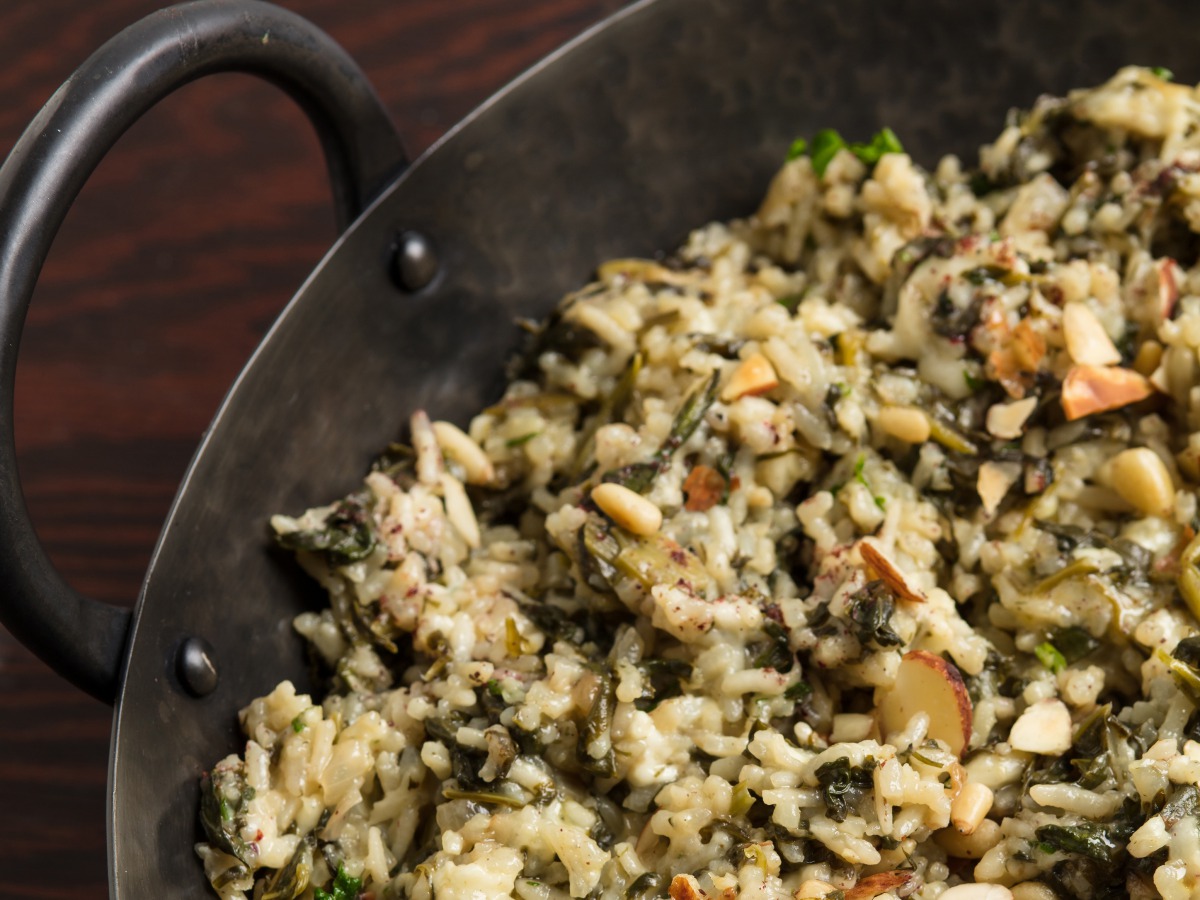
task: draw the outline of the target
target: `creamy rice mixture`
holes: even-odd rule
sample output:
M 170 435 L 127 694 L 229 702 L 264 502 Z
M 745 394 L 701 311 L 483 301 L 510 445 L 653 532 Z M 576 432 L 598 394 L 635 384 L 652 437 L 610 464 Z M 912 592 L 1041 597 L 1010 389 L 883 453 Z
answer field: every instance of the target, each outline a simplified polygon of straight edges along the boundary
M 242 710 L 245 750 L 218 762 L 202 782 L 204 871 L 223 900 L 394 898 L 923 898 L 927 900 L 1200 897 L 1200 542 L 1195 487 L 1200 478 L 1200 94 L 1160 71 L 1129 67 L 1104 84 L 1016 112 L 973 170 L 949 156 L 927 173 L 885 131 L 869 144 L 845 146 L 829 132 L 795 146 L 752 217 L 696 230 L 681 249 L 659 260 L 612 260 L 535 332 L 501 399 L 461 428 L 414 413 L 408 445 L 391 446 L 353 496 L 271 524 L 330 595 L 330 609 L 296 618 L 330 684 L 323 700 L 283 683 Z

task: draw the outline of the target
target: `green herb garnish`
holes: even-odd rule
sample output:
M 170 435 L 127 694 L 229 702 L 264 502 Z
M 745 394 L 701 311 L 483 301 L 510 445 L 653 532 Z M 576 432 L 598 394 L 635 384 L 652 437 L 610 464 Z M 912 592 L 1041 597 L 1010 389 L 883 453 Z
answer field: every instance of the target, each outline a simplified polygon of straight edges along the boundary
M 362 882 L 360 878 L 351 877 L 340 864 L 331 889 L 327 891 L 320 888 L 314 888 L 314 900 L 356 900 L 361 892 Z
M 1066 659 L 1060 651 L 1051 643 L 1047 641 L 1040 644 L 1035 648 L 1035 654 L 1045 668 L 1056 674 L 1065 670 L 1068 664 Z

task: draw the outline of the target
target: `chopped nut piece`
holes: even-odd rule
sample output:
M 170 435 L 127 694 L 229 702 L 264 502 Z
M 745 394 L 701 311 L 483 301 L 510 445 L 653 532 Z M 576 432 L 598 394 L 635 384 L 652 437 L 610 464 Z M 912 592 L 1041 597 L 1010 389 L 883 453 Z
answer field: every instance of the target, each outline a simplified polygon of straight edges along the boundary
M 1044 338 L 1033 327 L 1029 319 L 1025 318 L 1019 322 L 1013 332 L 1012 352 L 1015 360 L 1022 370 L 1032 372 L 1036 371 L 1040 363 L 1046 354 L 1046 344 Z
M 443 451 L 462 466 L 466 475 L 466 481 L 471 484 L 481 485 L 491 482 L 494 477 L 494 469 L 490 460 L 479 445 L 460 429 L 451 423 L 443 421 L 432 422 L 433 431 Z
M 968 781 L 954 800 L 951 807 L 951 822 L 960 833 L 966 835 L 973 834 L 986 817 L 994 802 L 994 793 L 990 788 L 980 782 Z
M 1126 449 L 1113 457 L 1104 468 L 1105 479 L 1116 493 L 1145 516 L 1168 516 L 1174 506 L 1175 489 L 1170 473 L 1161 458 L 1151 449 L 1144 447 Z
M 728 382 L 721 392 L 721 399 L 727 403 L 748 395 L 760 395 L 778 387 L 779 383 L 775 370 L 768 359 L 760 353 L 751 354 L 741 361 L 733 372 Z
M 1087 305 L 1081 302 L 1070 302 L 1063 308 L 1062 321 L 1063 334 L 1068 354 L 1075 363 L 1100 366 L 1116 364 L 1122 359 L 1119 352 L 1097 317 Z
M 925 603 L 925 598 L 921 592 L 911 586 L 899 568 L 881 552 L 870 539 L 864 538 L 859 543 L 859 551 L 868 569 L 873 576 L 882 580 L 900 599 L 916 603 Z
M 989 515 L 994 513 L 1003 499 L 1021 475 L 1021 469 L 1019 463 L 999 463 L 988 461 L 980 465 L 977 477 L 977 491 L 982 501 L 985 512 Z
M 689 473 L 682 487 L 686 497 L 685 508 L 690 511 L 705 511 L 720 503 L 727 486 L 725 478 L 713 468 L 703 465 L 696 465 Z M 770 506 L 772 499 L 768 493 L 767 502 L 763 505 Z
M 662 525 L 663 515 L 661 511 L 653 502 L 624 486 L 614 483 L 603 483 L 594 488 L 591 493 L 591 497 L 598 507 L 619 526 L 635 534 L 649 535 L 657 532 Z
M 673 877 L 669 887 L 669 895 L 672 900 L 702 900 L 708 895 L 700 887 L 695 877 L 687 874 L 678 874 Z
M 1014 440 L 1021 437 L 1024 424 L 1037 406 L 1038 398 L 1032 396 L 1021 400 L 1009 403 L 998 403 L 989 408 L 986 418 L 986 428 L 994 437 L 1005 440 Z
M 877 423 L 881 429 L 895 438 L 911 444 L 921 444 L 930 438 L 931 428 L 928 417 L 922 410 L 911 407 L 884 407 L 878 412 Z
M 1072 745 L 1073 725 L 1069 710 L 1060 699 L 1044 699 L 1029 706 L 1013 724 L 1009 737 L 1009 743 L 1016 750 L 1033 753 L 1056 756 L 1066 752 Z
M 1074 420 L 1087 415 L 1119 408 L 1144 399 L 1152 394 L 1152 387 L 1145 377 L 1132 370 L 1115 367 L 1104 367 L 1089 365 L 1077 365 L 1070 369 L 1062 385 L 1061 404 L 1068 420 Z

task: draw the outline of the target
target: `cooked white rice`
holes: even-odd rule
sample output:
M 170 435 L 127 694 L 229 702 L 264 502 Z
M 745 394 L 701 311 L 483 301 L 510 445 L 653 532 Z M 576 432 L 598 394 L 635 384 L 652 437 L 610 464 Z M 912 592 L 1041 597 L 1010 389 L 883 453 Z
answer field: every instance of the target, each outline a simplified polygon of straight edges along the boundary
M 331 609 L 295 620 L 331 679 L 323 700 L 299 694 L 286 682 L 241 712 L 246 748 L 216 764 L 202 786 L 207 841 L 196 848 L 221 898 L 524 898 L 1015 898 L 1200 897 L 1200 578 L 1195 487 L 1200 471 L 1200 94 L 1146 69 L 1127 68 L 1099 88 L 1046 99 L 1012 119 L 970 172 L 949 156 L 927 173 L 902 152 L 830 151 L 827 134 L 781 168 L 753 217 L 699 229 L 669 258 L 610 261 L 541 328 L 501 399 L 462 429 L 415 413 L 408 447 L 391 447 L 353 497 L 272 525 L 330 594 Z

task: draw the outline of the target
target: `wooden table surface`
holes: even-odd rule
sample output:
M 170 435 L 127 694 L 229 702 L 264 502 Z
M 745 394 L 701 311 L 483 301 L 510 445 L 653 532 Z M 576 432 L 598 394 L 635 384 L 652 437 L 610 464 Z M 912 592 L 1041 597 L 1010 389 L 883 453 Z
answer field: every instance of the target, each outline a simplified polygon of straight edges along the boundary
M 172 496 L 201 434 L 226 390 L 265 330 L 334 237 L 328 186 L 317 142 L 301 113 L 276 89 L 245 76 L 226 75 L 189 86 L 171 97 L 124 136 L 75 203 L 45 266 L 24 332 L 16 389 L 16 438 L 25 494 L 35 525 L 53 560 L 76 590 L 114 604 L 132 605 Z M 0 628 L 0 897 L 90 900 L 107 896 L 106 779 L 111 710 L 67 685 Z M 413 157 L 497 88 L 555 47 L 624 3 L 611 0 L 282 0 L 332 34 L 363 66 L 396 122 Z M 154 0 L 4 0 L 0 16 L 0 154 L 5 155 L 38 108 L 88 54 L 121 28 L 162 4 Z

